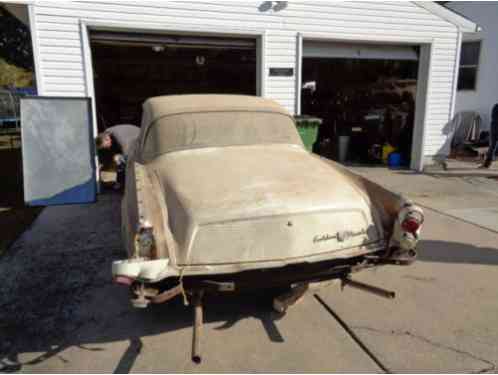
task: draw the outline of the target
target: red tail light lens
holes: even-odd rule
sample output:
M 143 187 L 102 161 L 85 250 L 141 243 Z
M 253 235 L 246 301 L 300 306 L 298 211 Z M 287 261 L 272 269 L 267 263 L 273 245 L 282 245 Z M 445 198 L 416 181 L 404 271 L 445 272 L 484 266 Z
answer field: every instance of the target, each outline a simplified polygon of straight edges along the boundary
M 420 225 L 419 221 L 412 217 L 408 217 L 410 218 L 406 218 L 401 224 L 402 229 L 407 232 L 414 233 L 419 229 Z
M 129 286 L 133 283 L 134 279 L 131 278 L 126 276 L 117 276 L 114 278 L 114 282 L 120 284 L 126 285 Z

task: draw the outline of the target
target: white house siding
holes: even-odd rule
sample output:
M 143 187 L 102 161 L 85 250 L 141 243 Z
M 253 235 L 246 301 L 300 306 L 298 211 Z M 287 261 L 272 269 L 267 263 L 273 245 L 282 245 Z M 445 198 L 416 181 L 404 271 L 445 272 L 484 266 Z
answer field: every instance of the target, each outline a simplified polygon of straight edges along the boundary
M 477 111 L 483 119 L 483 129 L 489 128 L 491 110 L 494 104 L 498 103 L 498 80 L 497 76 L 498 68 L 498 2 L 451 2 L 446 6 L 473 20 L 482 28 L 482 31 L 475 33 L 463 34 L 463 41 L 481 40 L 481 48 L 476 86 L 476 90 L 465 90 L 457 92 L 455 111 Z
M 266 73 L 269 67 L 296 67 L 296 42 L 298 33 L 313 33 L 330 35 L 330 38 L 368 40 L 433 40 L 433 53 L 426 113 L 424 155 L 428 156 L 436 154 L 445 140 L 442 130 L 450 116 L 454 67 L 457 45 L 457 27 L 415 4 L 407 2 L 388 3 L 376 2 L 289 2 L 286 8 L 279 11 L 258 9 L 265 2 L 171 2 L 129 1 L 121 3 L 109 2 L 70 2 L 36 1 L 32 10 L 36 31 L 34 35 L 39 52 L 40 90 L 42 95 L 80 96 L 87 95 L 84 61 L 82 54 L 82 36 L 80 32 L 80 20 L 106 22 L 120 22 L 157 29 L 194 28 L 198 30 L 215 28 L 222 32 L 226 29 L 264 31 L 266 43 Z M 291 111 L 295 112 L 296 88 L 295 77 L 267 77 L 265 83 L 265 96 L 275 99 Z

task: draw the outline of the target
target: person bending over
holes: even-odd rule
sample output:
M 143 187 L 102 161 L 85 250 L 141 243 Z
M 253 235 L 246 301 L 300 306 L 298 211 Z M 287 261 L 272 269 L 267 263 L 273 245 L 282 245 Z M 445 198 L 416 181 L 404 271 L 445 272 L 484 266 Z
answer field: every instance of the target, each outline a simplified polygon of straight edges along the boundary
M 112 163 L 116 166 L 117 174 L 116 181 L 112 187 L 116 190 L 121 190 L 124 186 L 125 178 L 126 162 L 132 146 L 134 142 L 139 136 L 140 129 L 134 125 L 124 124 L 120 124 L 108 128 L 97 136 L 96 144 L 99 155 L 99 163 L 105 167 Z

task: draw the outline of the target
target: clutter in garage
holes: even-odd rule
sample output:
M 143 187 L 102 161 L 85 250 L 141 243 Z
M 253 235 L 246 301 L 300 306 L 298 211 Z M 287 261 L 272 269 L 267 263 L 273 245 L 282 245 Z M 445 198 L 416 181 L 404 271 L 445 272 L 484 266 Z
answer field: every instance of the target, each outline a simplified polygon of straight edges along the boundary
M 302 72 L 301 111 L 302 115 L 312 115 L 324 119 L 312 150 L 321 155 L 343 163 L 356 164 L 389 164 L 393 167 L 409 166 L 411 157 L 412 139 L 414 124 L 418 61 L 329 58 L 304 58 Z

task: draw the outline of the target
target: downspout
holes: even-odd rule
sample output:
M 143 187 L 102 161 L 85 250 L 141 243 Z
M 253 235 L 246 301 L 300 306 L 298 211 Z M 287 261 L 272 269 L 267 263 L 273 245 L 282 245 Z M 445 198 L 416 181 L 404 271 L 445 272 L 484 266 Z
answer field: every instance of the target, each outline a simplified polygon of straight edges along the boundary
M 267 32 L 266 29 L 260 36 L 261 44 L 260 75 L 260 96 L 266 99 L 267 95 L 267 81 L 268 77 L 267 68 Z
M 303 37 L 301 33 L 298 32 L 296 42 L 296 68 L 295 81 L 296 79 L 295 86 L 295 115 L 301 115 L 301 96 L 302 76 L 303 42 Z
M 455 115 L 456 97 L 458 81 L 459 71 L 460 60 L 461 48 L 462 36 L 463 34 L 460 27 L 457 27 L 457 33 L 458 31 L 457 39 L 456 52 L 454 64 L 453 80 L 452 87 L 452 92 L 450 104 L 450 108 L 448 122 L 452 121 Z

